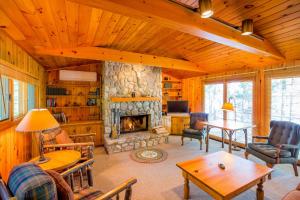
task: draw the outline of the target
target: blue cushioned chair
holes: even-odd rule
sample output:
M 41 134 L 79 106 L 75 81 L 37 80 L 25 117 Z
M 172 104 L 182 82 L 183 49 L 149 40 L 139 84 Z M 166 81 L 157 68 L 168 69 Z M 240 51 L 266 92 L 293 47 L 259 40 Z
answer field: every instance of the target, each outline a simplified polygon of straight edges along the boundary
M 200 126 L 198 122 L 204 121 L 208 121 L 208 115 L 207 113 L 203 113 L 199 112 L 197 113 L 191 113 L 190 116 L 190 122 L 189 127 L 183 130 L 182 137 L 182 145 L 184 145 L 184 138 L 187 137 L 193 139 L 198 139 L 200 143 L 200 150 L 202 150 L 202 142 L 205 132 L 205 130 L 201 124 Z
M 266 162 L 268 166 L 272 168 L 276 164 L 292 164 L 294 169 L 295 176 L 298 176 L 297 165 L 298 157 L 300 146 L 300 125 L 295 123 L 284 121 L 271 121 L 270 126 L 270 133 L 268 137 L 262 136 L 253 136 L 253 140 L 246 148 L 245 157 L 248 158 L 248 155 L 251 154 L 257 157 Z M 258 143 L 254 141 L 254 139 L 264 139 L 268 141 L 264 143 Z

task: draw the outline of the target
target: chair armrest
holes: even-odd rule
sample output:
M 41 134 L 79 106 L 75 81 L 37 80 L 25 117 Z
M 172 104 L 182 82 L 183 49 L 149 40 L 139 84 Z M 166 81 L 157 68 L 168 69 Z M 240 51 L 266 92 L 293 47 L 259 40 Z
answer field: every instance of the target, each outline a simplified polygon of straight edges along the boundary
M 190 128 L 190 124 L 184 124 L 184 129 L 189 128 Z
M 288 150 L 296 150 L 300 148 L 298 145 L 284 144 L 277 144 L 276 147 L 281 149 Z
M 44 145 L 43 148 L 55 148 L 70 147 L 77 147 L 90 146 L 94 147 L 94 143 L 92 142 L 87 142 L 85 143 L 74 143 L 62 144 L 58 144 Z
M 78 164 L 71 168 L 59 174 L 63 177 L 64 177 L 64 178 L 73 173 L 79 171 L 79 170 L 84 168 L 85 167 L 92 165 L 94 163 L 94 159 L 90 159 L 82 163 Z
M 259 139 L 269 139 L 269 137 L 267 136 L 252 136 L 252 138 Z
M 266 140 L 270 138 L 267 136 L 252 136 L 252 143 L 254 143 L 255 139 L 265 139 Z
M 137 180 L 136 178 L 131 178 L 129 179 L 115 188 L 108 192 L 95 199 L 96 200 L 105 200 L 110 199 L 115 196 L 119 194 L 121 192 L 125 190 L 126 190 L 126 193 L 130 193 L 130 194 L 125 194 L 125 196 L 127 195 L 131 195 L 131 188 L 133 184 L 134 184 L 138 181 Z M 128 192 L 129 190 L 130 192 Z

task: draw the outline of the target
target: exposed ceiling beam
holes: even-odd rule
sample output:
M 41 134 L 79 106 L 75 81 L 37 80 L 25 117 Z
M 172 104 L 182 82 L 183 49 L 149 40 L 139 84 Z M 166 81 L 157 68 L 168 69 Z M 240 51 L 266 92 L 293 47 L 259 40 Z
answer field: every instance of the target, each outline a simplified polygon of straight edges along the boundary
M 194 63 L 187 61 L 183 60 L 157 56 L 130 52 L 98 47 L 77 47 L 73 48 L 35 48 L 35 54 L 39 55 L 58 56 L 83 59 L 99 60 L 103 61 L 107 60 L 119 62 L 124 62 L 136 64 L 142 64 L 152 66 L 157 66 L 165 68 L 173 69 L 190 71 L 195 72 L 200 72 L 205 73 L 205 71 L 203 70 Z
M 132 17 L 151 22 L 179 31 L 203 38 L 228 46 L 252 53 L 257 55 L 269 57 L 280 60 L 284 59 L 280 52 L 271 45 L 267 40 L 258 38 L 251 36 L 242 36 L 240 31 L 226 25 L 216 20 L 208 18 L 209 19 L 202 19 L 198 13 L 173 2 L 165 0 L 88 0 L 69 0 L 71 1 L 97 8 Z
M 12 22 L 2 10 L 0 10 L 0 30 L 4 30 L 9 36 L 15 40 L 23 40 L 27 39 L 25 37 L 22 33 Z

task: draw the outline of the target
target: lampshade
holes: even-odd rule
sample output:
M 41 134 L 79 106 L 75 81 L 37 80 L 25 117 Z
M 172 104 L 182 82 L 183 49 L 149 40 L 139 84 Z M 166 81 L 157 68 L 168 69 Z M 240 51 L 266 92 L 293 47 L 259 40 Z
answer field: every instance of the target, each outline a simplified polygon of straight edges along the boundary
M 34 132 L 43 131 L 56 128 L 59 127 L 59 123 L 56 120 L 47 109 L 31 109 L 33 110 L 29 111 L 18 125 L 16 129 L 16 131 L 21 132 Z
M 212 4 L 211 0 L 199 0 L 199 7 L 198 12 L 200 12 L 202 18 L 208 18 L 214 14 L 212 13 L 214 13 L 212 8 Z
M 234 111 L 234 107 L 232 103 L 228 102 L 225 102 L 222 107 L 221 109 L 228 111 Z
M 249 35 L 253 33 L 253 20 L 251 19 L 246 19 L 242 21 L 242 35 Z

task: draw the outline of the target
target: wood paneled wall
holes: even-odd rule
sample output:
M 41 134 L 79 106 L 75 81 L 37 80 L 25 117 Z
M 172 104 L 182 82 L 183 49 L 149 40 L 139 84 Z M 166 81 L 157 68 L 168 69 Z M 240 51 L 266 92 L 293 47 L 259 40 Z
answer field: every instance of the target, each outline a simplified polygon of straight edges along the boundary
M 182 80 L 183 84 L 183 99 L 188 100 L 192 112 L 200 112 L 204 111 L 204 87 L 205 83 L 210 82 L 221 82 L 229 80 L 238 80 L 249 79 L 253 80 L 254 92 L 254 111 L 253 109 L 254 117 L 254 122 L 257 126 L 256 130 L 256 134 L 261 135 L 265 135 L 269 133 L 270 111 L 270 104 L 271 100 L 270 93 L 270 85 L 271 77 L 283 77 L 300 76 L 300 60 L 291 60 L 281 65 L 269 66 L 262 69 L 254 70 L 248 69 L 250 70 L 235 71 L 213 74 L 207 76 L 203 76 L 185 79 Z
M 191 111 L 191 112 L 195 112 L 203 110 L 202 105 L 203 107 L 203 101 L 202 97 L 203 89 L 203 82 L 201 77 L 195 77 L 193 78 L 183 79 L 182 82 L 183 83 L 182 98 L 189 101 L 189 107 Z
M 4 33 L 0 31 L 0 73 L 16 79 L 24 81 L 33 83 L 37 88 L 37 92 L 36 107 L 44 107 L 45 97 L 45 72 L 42 66 L 41 66 L 24 51 L 18 46 Z M 12 123 L 11 127 L 4 129 L 0 127 L 0 173 L 2 177 L 6 180 L 9 172 L 14 165 L 24 162 L 29 160 L 34 153 L 31 148 L 35 146 L 30 134 L 17 133 L 15 130 L 16 123 Z

